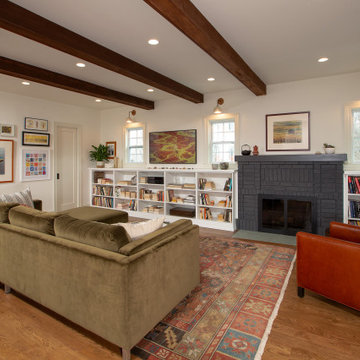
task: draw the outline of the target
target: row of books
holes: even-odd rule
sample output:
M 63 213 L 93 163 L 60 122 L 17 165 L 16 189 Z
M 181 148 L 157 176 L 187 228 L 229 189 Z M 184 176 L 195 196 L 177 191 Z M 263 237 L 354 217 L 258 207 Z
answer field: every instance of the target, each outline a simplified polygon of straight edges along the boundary
M 232 178 L 228 178 L 225 183 L 224 187 L 224 191 L 231 191 L 232 189 Z
M 360 202 L 358 201 L 349 201 L 349 210 L 348 214 L 350 218 L 360 218 Z
M 348 189 L 349 193 L 354 194 L 359 194 L 360 192 L 360 182 L 359 177 L 351 176 L 349 176 L 348 179 Z
M 145 212 L 159 214 L 164 214 L 164 208 L 162 206 L 158 206 L 151 205 L 144 207 L 142 210 L 142 212 Z
M 109 178 L 97 178 L 97 183 L 99 184 L 108 185 L 113 184 L 113 180 Z
M 232 207 L 232 197 L 231 195 L 227 196 L 224 200 L 217 201 L 219 202 L 215 205 L 215 203 L 212 199 L 211 201 L 210 198 L 209 194 L 203 193 L 204 194 L 200 194 L 200 205 L 207 205 L 221 207 Z
M 349 219 L 348 224 L 353 225 L 360 226 L 360 221 L 358 220 L 350 220 Z
M 139 199 L 145 200 L 160 201 L 164 201 L 164 191 L 160 191 L 154 192 L 150 189 L 143 189 L 143 188 L 139 190 Z
M 131 200 L 128 202 L 118 202 L 116 208 L 122 210 L 131 210 L 136 211 L 137 209 L 137 204 L 135 200 Z
M 106 198 L 95 196 L 94 196 L 92 200 L 92 205 L 105 207 L 112 208 L 113 208 L 113 199 L 111 198 Z
M 93 185 L 93 189 L 92 191 L 94 195 L 105 196 L 113 196 L 113 187 L 106 187 L 98 185 Z

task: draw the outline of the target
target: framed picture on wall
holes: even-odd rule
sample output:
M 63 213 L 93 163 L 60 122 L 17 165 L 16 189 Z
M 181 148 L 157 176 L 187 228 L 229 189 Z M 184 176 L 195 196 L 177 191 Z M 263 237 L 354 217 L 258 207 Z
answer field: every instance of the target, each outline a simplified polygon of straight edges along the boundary
M 266 115 L 266 151 L 305 151 L 310 150 L 310 112 L 295 112 L 291 113 L 270 114 Z
M 106 142 L 107 149 L 108 159 L 114 159 L 116 155 L 116 141 L 109 141 L 111 142 Z
M 4 136 L 13 137 L 15 134 L 15 125 L 9 124 L 0 124 L 0 136 Z
M 30 132 L 23 131 L 22 134 L 22 145 L 33 146 L 44 146 L 49 147 L 50 145 L 50 134 L 46 133 L 42 133 Z
M 39 119 L 30 117 L 25 117 L 24 129 L 29 130 L 44 131 L 48 131 L 48 120 L 43 119 Z
M 50 180 L 50 149 L 35 149 L 22 149 L 22 175 L 21 180 L 23 181 Z
M 0 183 L 13 182 L 13 168 L 14 148 L 14 141 L 12 140 L 2 140 L 1 138 L 0 143 Z
M 149 133 L 149 162 L 152 164 L 197 164 L 197 134 L 196 129 L 191 129 L 189 130 L 179 130 L 173 131 L 153 132 Z

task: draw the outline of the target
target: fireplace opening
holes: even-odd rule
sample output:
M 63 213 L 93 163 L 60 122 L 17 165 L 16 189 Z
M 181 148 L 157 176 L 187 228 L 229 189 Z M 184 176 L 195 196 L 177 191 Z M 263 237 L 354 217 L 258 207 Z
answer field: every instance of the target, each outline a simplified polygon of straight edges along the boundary
M 315 233 L 316 229 L 315 202 L 313 198 L 289 197 L 285 197 L 277 195 L 259 195 L 259 222 L 258 231 L 277 233 L 289 235 L 294 235 L 299 231 L 303 231 Z

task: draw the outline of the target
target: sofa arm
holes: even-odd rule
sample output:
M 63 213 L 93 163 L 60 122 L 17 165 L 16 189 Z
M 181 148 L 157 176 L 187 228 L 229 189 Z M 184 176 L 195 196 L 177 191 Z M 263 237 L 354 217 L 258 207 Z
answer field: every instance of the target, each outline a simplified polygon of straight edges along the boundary
M 338 222 L 331 222 L 330 225 L 330 237 L 346 240 L 351 242 L 360 243 L 360 227 L 353 225 L 346 224 Z
M 38 199 L 37 199 L 33 200 L 33 202 L 34 208 L 41 211 L 42 209 L 42 200 Z
M 334 238 L 299 232 L 297 235 L 297 277 L 298 287 L 306 288 L 336 301 L 359 310 L 360 310 L 360 244 L 340 240 Z

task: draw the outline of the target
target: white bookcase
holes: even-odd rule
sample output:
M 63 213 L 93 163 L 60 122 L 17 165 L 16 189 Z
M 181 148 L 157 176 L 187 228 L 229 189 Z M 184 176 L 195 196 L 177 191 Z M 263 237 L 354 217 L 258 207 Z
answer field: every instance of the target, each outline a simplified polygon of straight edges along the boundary
M 344 223 L 347 223 L 360 226 L 360 171 L 345 171 L 344 174 Z M 356 183 L 356 177 L 358 180 Z
M 191 219 L 193 223 L 201 226 L 231 231 L 235 230 L 235 219 L 237 212 L 237 181 L 236 170 L 188 170 L 166 169 L 90 168 L 90 204 L 94 206 L 111 208 L 126 211 L 132 216 L 150 219 L 164 214 L 167 221 L 171 222 L 188 216 L 179 215 L 176 210 L 187 211 L 192 215 Z

